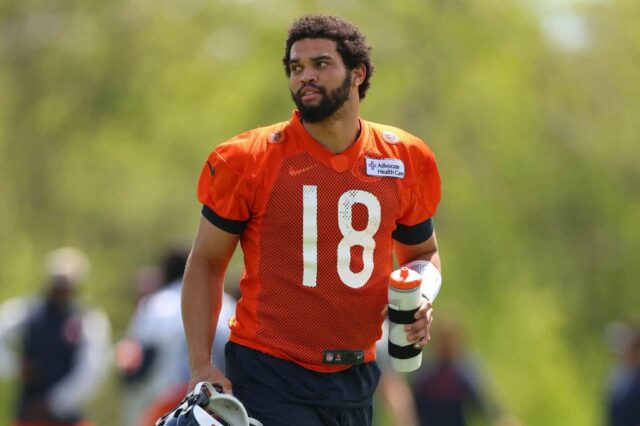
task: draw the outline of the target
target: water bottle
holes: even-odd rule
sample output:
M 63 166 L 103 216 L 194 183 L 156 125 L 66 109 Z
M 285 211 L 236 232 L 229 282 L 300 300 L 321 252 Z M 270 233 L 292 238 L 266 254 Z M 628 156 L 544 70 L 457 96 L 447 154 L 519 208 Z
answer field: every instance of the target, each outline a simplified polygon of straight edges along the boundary
M 422 350 L 414 347 L 412 342 L 407 341 L 407 332 L 403 330 L 405 325 L 415 322 L 415 314 L 422 303 L 421 284 L 421 275 L 410 269 L 404 267 L 393 272 L 390 277 L 388 293 L 389 321 L 389 336 L 388 341 L 391 364 L 396 371 L 405 372 L 414 371 L 420 367 L 422 359 Z

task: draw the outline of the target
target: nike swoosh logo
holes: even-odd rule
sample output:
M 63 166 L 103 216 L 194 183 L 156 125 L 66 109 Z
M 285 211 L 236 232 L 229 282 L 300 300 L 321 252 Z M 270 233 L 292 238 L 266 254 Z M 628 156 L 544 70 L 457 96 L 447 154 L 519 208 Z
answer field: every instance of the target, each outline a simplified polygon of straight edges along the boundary
M 315 164 L 310 166 L 299 169 L 294 169 L 292 166 L 289 170 L 289 174 L 292 176 L 295 176 L 310 170 L 318 166 Z

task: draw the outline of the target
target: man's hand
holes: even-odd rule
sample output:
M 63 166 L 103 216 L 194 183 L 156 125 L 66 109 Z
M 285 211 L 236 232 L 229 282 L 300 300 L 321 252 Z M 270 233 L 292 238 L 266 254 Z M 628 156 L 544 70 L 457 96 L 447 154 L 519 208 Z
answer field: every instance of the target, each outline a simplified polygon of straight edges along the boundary
M 418 310 L 415 314 L 415 322 L 404 327 L 404 331 L 407 332 L 407 340 L 413 343 L 415 348 L 419 349 L 424 347 L 430 339 L 430 329 L 433 318 L 433 308 L 431 303 L 423 296 L 421 304 Z M 388 305 L 385 305 L 381 313 L 381 316 L 386 317 L 388 314 Z
M 221 370 L 218 369 L 211 365 L 205 365 L 205 366 L 192 370 L 191 379 L 190 379 L 188 392 L 193 391 L 196 385 L 200 382 L 208 382 L 214 384 L 220 384 L 223 389 L 223 393 L 232 394 L 232 383 L 224 375 Z
M 413 343 L 416 349 L 420 349 L 424 347 L 430 339 L 430 329 L 433 318 L 433 311 L 432 304 L 423 296 L 422 302 L 418 310 L 415 314 L 416 321 L 414 323 L 405 325 L 404 329 L 407 334 L 407 340 Z

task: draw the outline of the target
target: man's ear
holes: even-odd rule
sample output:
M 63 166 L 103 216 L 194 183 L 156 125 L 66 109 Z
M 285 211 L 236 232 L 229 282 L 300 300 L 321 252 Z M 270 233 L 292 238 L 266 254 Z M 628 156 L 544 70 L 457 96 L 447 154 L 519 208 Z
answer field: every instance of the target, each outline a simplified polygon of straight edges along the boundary
M 366 68 L 364 64 L 360 64 L 362 65 L 357 66 L 351 71 L 352 75 L 352 80 L 355 85 L 356 86 L 360 86 L 363 82 L 366 76 Z

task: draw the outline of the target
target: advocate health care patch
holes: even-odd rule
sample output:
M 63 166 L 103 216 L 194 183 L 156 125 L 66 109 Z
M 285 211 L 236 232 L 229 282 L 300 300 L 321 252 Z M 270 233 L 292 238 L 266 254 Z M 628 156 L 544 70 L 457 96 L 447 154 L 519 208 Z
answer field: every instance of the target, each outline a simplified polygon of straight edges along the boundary
M 405 175 L 405 168 L 402 160 L 389 158 L 385 159 L 366 158 L 366 174 L 369 176 L 389 177 L 402 179 Z

